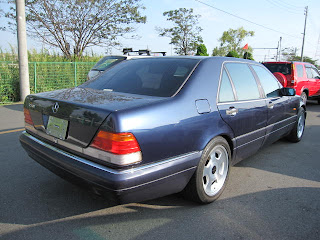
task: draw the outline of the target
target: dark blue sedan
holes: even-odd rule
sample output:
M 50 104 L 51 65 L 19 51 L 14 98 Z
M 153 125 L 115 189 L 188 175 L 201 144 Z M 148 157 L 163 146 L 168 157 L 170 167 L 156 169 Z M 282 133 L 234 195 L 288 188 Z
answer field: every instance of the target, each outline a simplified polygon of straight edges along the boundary
M 303 135 L 305 125 L 306 109 L 300 97 L 295 96 L 295 89 L 282 88 L 278 81 L 263 65 L 250 60 L 219 57 L 163 57 L 139 59 L 122 62 L 109 69 L 101 75 L 75 88 L 30 95 L 26 99 L 24 104 L 25 124 L 26 131 L 20 137 L 21 144 L 32 158 L 53 172 L 62 177 L 92 189 L 121 203 L 143 201 L 183 191 L 185 195 L 196 201 L 204 203 L 212 202 L 219 197 L 226 185 L 230 166 L 253 154 L 263 147 L 283 137 L 293 142 L 299 142 Z

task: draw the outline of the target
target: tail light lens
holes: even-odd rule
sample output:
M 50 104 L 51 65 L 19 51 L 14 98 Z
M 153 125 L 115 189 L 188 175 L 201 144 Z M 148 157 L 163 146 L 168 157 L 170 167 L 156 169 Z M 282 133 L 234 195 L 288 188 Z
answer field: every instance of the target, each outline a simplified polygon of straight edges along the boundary
M 24 108 L 24 113 L 25 123 L 27 123 L 31 125 L 33 125 L 33 123 L 30 113 L 29 109 Z
M 108 152 L 115 154 L 120 155 L 128 154 L 138 152 L 140 151 L 140 147 L 136 139 L 132 133 L 112 133 L 101 130 L 100 130 L 96 136 L 91 144 L 91 148 L 92 147 Z

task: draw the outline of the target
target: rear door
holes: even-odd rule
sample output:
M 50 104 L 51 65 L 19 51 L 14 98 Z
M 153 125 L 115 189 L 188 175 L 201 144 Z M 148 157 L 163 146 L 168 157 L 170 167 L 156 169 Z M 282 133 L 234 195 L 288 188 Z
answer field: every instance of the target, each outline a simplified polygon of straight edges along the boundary
M 261 146 L 264 139 L 267 121 L 267 114 L 268 112 L 265 100 L 261 94 L 259 87 L 249 66 L 245 63 L 225 63 L 223 68 L 218 97 L 218 107 L 220 114 L 223 119 L 232 129 L 234 133 L 237 146 L 236 147 L 237 152 L 235 161 L 239 161 L 256 152 Z

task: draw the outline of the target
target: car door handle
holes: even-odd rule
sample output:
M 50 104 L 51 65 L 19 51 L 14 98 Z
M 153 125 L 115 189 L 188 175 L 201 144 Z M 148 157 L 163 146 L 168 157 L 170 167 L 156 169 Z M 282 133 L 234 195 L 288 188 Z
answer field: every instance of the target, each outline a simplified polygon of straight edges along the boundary
M 270 102 L 269 101 L 268 107 L 269 109 L 273 109 L 274 107 L 274 103 Z
M 238 112 L 238 109 L 234 108 L 235 107 L 230 107 L 229 110 L 226 110 L 226 114 L 231 116 L 235 116 Z

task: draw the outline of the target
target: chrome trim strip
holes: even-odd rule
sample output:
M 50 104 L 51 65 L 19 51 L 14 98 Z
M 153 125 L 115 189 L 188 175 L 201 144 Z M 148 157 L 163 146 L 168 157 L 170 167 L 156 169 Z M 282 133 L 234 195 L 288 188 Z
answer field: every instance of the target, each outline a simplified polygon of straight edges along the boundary
M 238 103 L 243 103 L 254 102 L 263 101 L 267 100 L 265 98 L 261 98 L 261 99 L 250 100 L 236 101 L 227 102 L 217 103 L 218 107 L 220 105 L 224 105 Z
M 265 130 L 270 127 L 275 126 L 275 125 L 289 120 L 293 118 L 295 118 L 298 116 L 293 116 L 288 118 L 287 118 L 283 120 L 277 122 L 269 125 L 267 126 L 253 131 L 239 136 L 235 138 L 237 140 L 241 138 L 255 133 L 259 131 Z M 285 126 L 287 126 L 291 124 L 293 123 L 291 123 L 287 125 Z
M 236 147 L 235 149 L 237 149 L 244 146 L 256 141 L 260 139 L 265 137 L 265 135 L 262 136 L 253 140 L 249 142 L 247 142 L 241 145 Z
M 197 154 L 201 153 L 201 151 L 196 151 L 192 152 L 182 155 L 168 159 L 154 163 L 148 164 L 142 166 L 136 167 L 134 167 L 130 169 L 122 170 L 118 170 L 112 169 L 90 161 L 85 159 L 69 153 L 53 146 L 42 141 L 31 135 L 25 131 L 22 134 L 31 139 L 39 144 L 48 148 L 63 155 L 73 159 L 74 160 L 106 172 L 108 172 L 114 174 L 121 174 L 132 173 L 137 171 L 141 171 L 146 169 L 158 166 L 172 162 Z
M 294 124 L 294 122 L 290 123 L 282 127 L 267 134 L 265 135 L 267 136 L 282 129 L 290 125 Z
M 191 170 L 196 168 L 198 166 L 194 166 L 184 170 L 171 174 L 164 177 L 159 178 L 148 182 L 137 185 L 127 188 L 125 188 L 117 190 L 118 191 L 124 191 L 132 189 L 146 185 L 152 183 L 168 178 L 184 172 Z
M 235 138 L 234 138 L 236 141 L 243 137 L 247 136 L 251 134 L 255 133 L 259 131 L 265 130 L 278 124 L 291 119 L 298 116 L 293 116 L 286 119 L 282 120 L 278 122 L 259 129 L 242 135 Z M 286 127 L 295 123 L 296 122 L 292 122 L 288 124 L 287 124 L 284 126 L 269 133 L 267 133 L 262 136 L 255 139 L 251 141 L 236 147 L 236 148 L 233 149 L 236 149 L 246 145 L 258 140 L 264 137 L 268 136 L 273 133 L 278 131 Z

